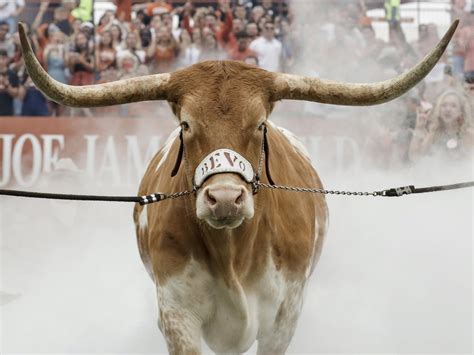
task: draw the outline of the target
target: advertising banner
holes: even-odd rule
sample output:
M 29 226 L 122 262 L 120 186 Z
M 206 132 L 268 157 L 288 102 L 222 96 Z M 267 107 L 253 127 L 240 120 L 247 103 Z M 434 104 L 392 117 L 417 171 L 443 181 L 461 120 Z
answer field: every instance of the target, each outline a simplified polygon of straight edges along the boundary
M 59 160 L 66 158 L 71 159 L 79 171 L 84 172 L 96 182 L 106 182 L 115 186 L 125 186 L 138 185 L 148 163 L 164 144 L 168 136 L 177 126 L 177 122 L 169 118 L 164 119 L 150 118 L 79 118 L 36 117 L 32 118 L 4 117 L 0 119 L 0 187 L 24 187 L 35 186 L 42 174 L 54 171 Z M 353 164 L 360 153 L 359 142 L 350 135 L 355 136 L 356 129 L 347 124 L 343 129 L 325 120 L 298 118 L 297 122 L 287 119 L 275 118 L 274 123 L 290 129 L 298 136 L 308 149 L 313 159 L 319 166 L 327 164 L 342 168 Z

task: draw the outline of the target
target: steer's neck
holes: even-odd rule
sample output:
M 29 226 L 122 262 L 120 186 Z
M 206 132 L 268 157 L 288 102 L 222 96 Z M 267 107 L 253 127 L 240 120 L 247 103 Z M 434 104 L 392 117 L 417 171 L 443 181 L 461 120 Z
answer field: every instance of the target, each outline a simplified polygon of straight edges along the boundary
M 254 218 L 250 221 L 246 221 L 239 227 L 231 230 L 227 229 L 216 230 L 208 227 L 203 227 L 203 243 L 209 257 L 209 264 L 211 271 L 222 277 L 226 283 L 231 283 L 236 278 L 241 282 L 249 282 L 260 273 L 264 260 L 266 260 L 266 252 L 268 249 L 263 246 L 268 242 L 267 236 L 259 232 L 259 221 Z

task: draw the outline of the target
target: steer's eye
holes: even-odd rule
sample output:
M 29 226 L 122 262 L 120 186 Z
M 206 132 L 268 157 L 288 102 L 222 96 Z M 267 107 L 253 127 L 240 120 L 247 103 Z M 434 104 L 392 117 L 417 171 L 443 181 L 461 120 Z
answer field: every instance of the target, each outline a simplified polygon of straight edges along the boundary
M 181 124 L 180 124 L 184 132 L 185 131 L 189 130 L 189 125 L 186 121 L 182 121 Z
M 258 127 L 258 130 L 261 131 L 263 130 L 265 126 L 265 122 L 261 123 Z

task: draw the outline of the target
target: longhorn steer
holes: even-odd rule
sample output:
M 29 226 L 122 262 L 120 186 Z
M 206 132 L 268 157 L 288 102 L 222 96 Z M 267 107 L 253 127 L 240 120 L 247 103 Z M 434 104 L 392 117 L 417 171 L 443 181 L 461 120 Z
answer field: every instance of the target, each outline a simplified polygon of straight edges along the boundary
M 54 101 L 71 106 L 100 106 L 163 98 L 169 102 L 180 126 L 170 137 L 165 147 L 153 158 L 143 178 L 139 191 L 140 195 L 188 190 L 194 185 L 200 186 L 195 195 L 177 200 L 169 200 L 145 207 L 135 206 L 134 213 L 139 250 L 144 264 L 156 285 L 159 309 L 159 326 L 167 342 L 171 354 L 197 354 L 201 352 L 201 337 L 216 352 L 244 352 L 257 340 L 259 354 L 281 354 L 285 352 L 295 330 L 307 281 L 320 255 L 328 217 L 324 196 L 266 190 L 253 194 L 251 182 L 263 166 L 261 179 L 265 181 L 322 188 L 321 182 L 308 157 L 291 136 L 267 121 L 276 100 L 295 99 L 345 105 L 367 105 L 385 102 L 401 95 L 421 80 L 440 58 L 457 26 L 456 21 L 432 52 L 412 70 L 388 81 L 371 84 L 346 84 L 293 75 L 272 73 L 239 62 L 221 61 L 204 62 L 170 74 L 162 74 L 85 87 L 73 87 L 61 84 L 51 79 L 39 65 L 26 39 L 24 29 L 19 27 L 24 56 L 30 75 L 38 87 Z

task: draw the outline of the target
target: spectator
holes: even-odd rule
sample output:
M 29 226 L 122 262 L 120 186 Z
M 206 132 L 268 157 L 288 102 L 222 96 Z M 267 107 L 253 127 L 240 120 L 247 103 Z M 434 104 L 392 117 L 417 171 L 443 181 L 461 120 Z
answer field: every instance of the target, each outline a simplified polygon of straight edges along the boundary
M 112 11 L 106 11 L 101 17 L 97 26 L 97 33 L 100 34 L 104 31 L 109 29 L 114 19 L 114 15 Z
M 261 18 L 264 17 L 265 13 L 265 11 L 262 6 L 255 6 L 251 11 L 250 17 L 250 21 L 258 24 Z
M 279 14 L 278 7 L 276 3 L 272 3 L 274 2 L 271 0 L 262 0 L 261 3 L 261 5 L 265 13 L 265 14 L 269 15 L 272 19 L 273 21 Z
M 72 24 L 71 24 L 73 19 L 71 15 L 69 10 L 65 7 L 59 7 L 54 10 L 54 20 L 53 25 L 60 29 L 65 35 L 69 36 L 73 33 Z
M 438 34 L 436 25 L 433 22 L 428 24 L 420 24 L 418 27 L 418 39 L 412 46 L 420 58 L 424 56 L 430 52 L 436 45 L 440 39 Z
M 89 40 L 86 35 L 82 31 L 76 36 L 74 45 L 75 45 L 73 52 L 69 56 L 69 65 L 72 77 L 70 81 L 71 85 L 91 85 L 94 81 L 93 73 L 94 69 L 94 65 L 93 56 L 89 48 Z
M 116 13 L 116 17 L 119 21 L 130 22 L 131 22 L 132 18 L 132 1 L 130 0 L 113 0 L 113 3 L 117 6 Z
M 140 66 L 140 61 L 138 57 L 133 53 L 128 51 L 124 51 L 120 56 L 118 60 L 118 79 L 124 79 L 136 77 Z
M 165 1 L 157 0 L 159 1 L 150 2 L 149 4 L 145 4 L 144 6 L 146 10 L 146 14 L 150 17 L 154 16 L 155 15 L 159 15 L 164 13 L 168 13 L 172 11 L 172 6 L 168 4 L 166 0 Z M 136 6 L 135 9 L 137 10 L 141 8 L 143 8 L 143 6 Z
M 9 26 L 9 33 L 12 34 L 16 31 L 17 25 L 17 21 L 18 17 L 23 11 L 25 7 L 25 0 L 0 0 L 0 22 L 5 21 Z
M 82 25 L 83 23 L 81 19 L 74 19 L 71 25 L 72 27 L 72 33 L 70 37 L 72 41 L 73 40 L 76 36 L 81 30 Z
M 119 51 L 117 55 L 119 57 L 121 56 L 123 52 L 129 52 L 136 56 L 139 60 L 140 64 L 145 64 L 146 60 L 146 54 L 142 47 L 138 32 L 134 31 L 132 31 L 127 34 L 124 45 L 124 48 Z
M 123 47 L 123 31 L 121 26 L 114 22 L 110 27 L 109 31 L 112 37 L 112 44 L 113 48 L 117 50 Z
M 467 99 L 470 105 L 471 113 L 472 114 L 474 114 L 474 76 L 470 77 L 471 76 L 467 76 L 465 79 L 465 83 L 464 88 L 466 96 Z
M 71 5 L 70 6 L 69 8 L 72 18 L 82 19 L 80 20 L 83 22 L 89 22 L 93 20 L 92 17 L 94 0 L 81 0 L 79 1 L 79 5 L 75 8 L 76 1 L 74 0 L 66 0 L 64 1 L 63 2 L 63 6 L 68 7 L 67 4 Z
M 68 80 L 66 72 L 68 56 L 67 49 L 65 46 L 65 38 L 64 34 L 60 31 L 54 31 L 49 35 L 50 39 L 50 43 L 46 47 L 44 53 L 44 61 L 49 75 L 56 80 L 62 83 L 68 83 Z
M 280 30 L 279 39 L 282 44 L 282 65 L 283 71 L 290 71 L 290 68 L 293 66 L 295 53 L 295 41 L 292 36 L 291 29 L 289 22 L 283 19 L 280 24 Z
M 44 61 L 47 72 L 54 79 L 65 84 L 69 82 L 69 72 L 67 68 L 68 58 L 68 51 L 65 44 L 65 36 L 61 31 L 57 30 L 49 34 L 50 40 L 44 51 Z M 53 102 L 50 102 L 50 112 L 55 116 L 60 116 L 63 112 L 63 107 Z
M 38 90 L 28 75 L 24 84 L 19 87 L 19 91 L 18 95 L 22 103 L 21 116 L 46 116 L 49 114 L 47 101 L 43 94 Z
M 259 31 L 258 26 L 255 22 L 248 22 L 245 29 L 247 33 L 252 41 L 256 39 L 259 35 Z
M 242 24 L 246 24 L 248 20 L 247 17 L 247 11 L 245 6 L 243 5 L 237 5 L 235 8 L 234 13 L 234 17 L 241 20 Z
M 237 47 L 229 53 L 229 59 L 234 60 L 240 61 L 244 61 L 247 57 L 251 56 L 255 57 L 256 53 L 254 51 L 249 48 L 250 40 L 250 36 L 245 32 L 243 31 L 237 34 Z
M 269 71 L 273 71 L 275 72 L 280 70 L 280 60 L 282 52 L 282 43 L 275 38 L 275 28 L 273 23 L 267 22 L 262 33 L 264 34 L 252 42 L 249 47 L 252 50 L 257 54 L 259 65 L 260 67 Z
M 38 44 L 38 49 L 37 54 L 40 60 L 44 59 L 43 58 L 43 52 L 49 42 L 49 33 L 60 30 L 66 36 L 72 35 L 73 31 L 72 25 L 69 21 L 69 13 L 67 9 L 62 7 L 56 8 L 54 11 L 54 16 L 53 23 L 42 23 L 44 15 L 47 10 L 49 6 L 49 1 L 41 2 L 40 7 L 38 13 L 35 18 L 32 25 L 32 30 L 36 35 L 37 40 Z
M 5 21 L 0 21 L 0 50 L 5 50 L 10 58 L 12 58 L 13 57 L 15 48 L 10 34 L 9 33 L 9 24 Z
M 401 1 L 399 0 L 385 0 L 384 4 L 385 6 L 385 17 L 388 22 L 390 27 L 396 27 L 400 26 L 400 22 L 401 18 L 400 13 L 400 5 Z
M 470 14 L 466 20 L 466 25 L 462 28 L 460 32 L 461 41 L 464 47 L 464 65 L 463 69 L 464 73 L 464 76 L 468 76 L 470 77 L 474 75 L 474 14 Z
M 226 57 L 222 51 L 217 40 L 216 36 L 213 32 L 208 29 L 207 31 L 204 31 L 204 35 L 202 39 L 202 49 L 200 59 L 200 61 L 209 60 L 222 60 Z
M 116 66 L 116 62 L 117 52 L 113 46 L 112 36 L 110 31 L 104 31 L 101 36 L 98 44 L 96 49 L 95 64 L 95 68 L 101 77 L 102 78 L 103 73 L 107 75 L 106 72 L 115 70 Z
M 19 88 L 19 80 L 17 74 L 8 68 L 9 60 L 8 53 L 4 50 L 0 48 L 0 116 L 10 116 L 14 114 L 13 99 L 18 96 Z
M 191 36 L 187 30 L 182 30 L 179 38 L 180 42 L 179 60 L 178 67 L 186 67 L 194 64 L 198 62 L 201 55 L 201 48 L 193 40 Z M 198 34 L 200 32 L 196 29 Z
M 150 45 L 147 50 L 147 55 L 154 68 L 153 73 L 161 73 L 168 72 L 172 70 L 173 63 L 177 56 L 179 51 L 179 46 L 178 44 L 171 34 L 167 28 L 161 27 L 156 33 L 155 38 Z
M 11 60 L 9 68 L 15 72 L 17 73 L 23 70 L 24 70 L 24 66 L 23 55 L 21 50 L 21 46 L 19 34 L 18 32 L 17 32 L 13 34 L 12 39 L 15 48 L 13 58 L 11 58 Z M 33 45 L 33 49 L 37 47 Z
M 425 118 L 418 114 L 417 119 L 417 123 L 410 146 L 410 158 L 413 160 L 420 157 L 431 154 L 439 154 L 442 156 L 450 158 L 460 158 L 464 156 L 468 156 L 472 152 L 474 133 L 472 129 L 472 118 L 469 105 L 463 95 L 454 90 L 449 90 L 441 94 L 436 103 L 432 114 L 428 123 L 425 122 Z
M 422 146 L 423 141 L 428 134 L 430 127 L 430 116 L 433 106 L 430 102 L 426 101 L 421 101 L 417 108 L 416 117 L 416 122 L 414 130 L 413 129 L 412 139 L 410 143 L 409 152 L 408 151 L 410 161 L 415 161 L 420 153 Z
M 230 26 L 230 31 L 224 33 L 223 36 L 223 47 L 229 52 L 234 51 L 237 47 L 238 46 L 237 41 L 237 34 L 240 32 L 244 31 L 244 27 L 243 22 L 239 19 L 233 19 L 232 24 L 231 28 Z
M 454 19 L 460 19 L 461 21 L 461 26 L 464 26 L 464 21 L 465 17 L 467 14 L 465 10 L 466 8 L 466 0 L 452 0 L 451 3 L 451 18 Z

